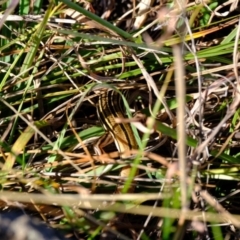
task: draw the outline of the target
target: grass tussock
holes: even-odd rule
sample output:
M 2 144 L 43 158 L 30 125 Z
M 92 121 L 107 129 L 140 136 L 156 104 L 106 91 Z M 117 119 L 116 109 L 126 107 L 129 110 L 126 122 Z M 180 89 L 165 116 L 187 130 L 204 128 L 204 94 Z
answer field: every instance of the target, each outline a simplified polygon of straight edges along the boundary
M 220 239 L 238 239 L 240 225 L 239 196 L 239 127 L 240 80 L 238 75 L 240 31 L 238 1 L 142 1 L 67 1 L 7 1 L 1 4 L 0 39 L 0 143 L 1 188 L 0 199 L 1 213 L 20 211 L 31 217 L 37 217 L 53 228 L 60 230 L 70 239 Z M 114 127 L 131 123 L 133 136 L 139 147 L 120 154 L 113 141 L 104 146 L 104 151 L 96 152 L 96 147 L 106 132 L 97 112 L 99 97 L 105 91 L 117 91 L 124 117 L 114 119 Z

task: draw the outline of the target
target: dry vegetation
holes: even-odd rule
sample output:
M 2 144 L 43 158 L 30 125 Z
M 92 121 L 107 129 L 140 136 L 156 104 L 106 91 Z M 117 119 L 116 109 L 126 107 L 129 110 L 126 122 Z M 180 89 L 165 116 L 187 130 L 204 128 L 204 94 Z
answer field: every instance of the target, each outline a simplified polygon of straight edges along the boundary
M 1 183 L 0 204 L 2 213 L 19 211 L 40 219 L 51 227 L 63 232 L 68 239 L 200 239 L 239 239 L 240 218 L 239 199 L 239 140 L 240 116 L 239 103 L 240 99 L 239 60 L 239 37 L 240 31 L 239 4 L 237 0 L 223 1 L 164 1 L 108 0 L 78 1 L 72 2 L 67 0 L 43 2 L 22 0 L 2 3 L 1 8 L 0 35 L 0 131 Z M 127 114 L 120 122 L 131 121 L 139 147 L 134 153 L 135 159 L 122 159 L 113 143 L 104 148 L 105 153 L 97 155 L 93 149 L 104 130 L 96 113 L 99 95 L 106 89 L 128 90 L 131 96 L 123 101 Z M 126 180 L 120 176 L 124 167 L 132 167 Z M 149 151 L 152 146 L 159 146 Z M 119 189 L 120 181 L 123 186 Z

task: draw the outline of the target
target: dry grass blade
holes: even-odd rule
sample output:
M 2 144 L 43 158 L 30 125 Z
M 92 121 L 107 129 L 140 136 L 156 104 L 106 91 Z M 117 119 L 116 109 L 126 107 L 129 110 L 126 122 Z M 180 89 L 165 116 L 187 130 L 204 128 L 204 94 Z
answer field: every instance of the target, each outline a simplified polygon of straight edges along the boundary
M 180 220 L 184 222 L 185 212 L 189 207 L 189 203 L 187 191 L 187 169 L 186 146 L 186 135 L 185 128 L 186 130 L 185 121 L 185 96 L 186 92 L 184 80 L 184 69 L 182 64 L 180 47 L 179 46 L 175 46 L 173 47 L 173 51 L 175 58 L 175 67 L 176 71 L 175 75 L 176 89 L 177 89 L 176 94 L 179 104 L 178 108 L 177 109 L 177 118 L 178 126 L 177 124 L 178 141 L 178 145 L 179 167 L 180 174 L 181 192 L 181 200 L 182 204 L 183 218 Z

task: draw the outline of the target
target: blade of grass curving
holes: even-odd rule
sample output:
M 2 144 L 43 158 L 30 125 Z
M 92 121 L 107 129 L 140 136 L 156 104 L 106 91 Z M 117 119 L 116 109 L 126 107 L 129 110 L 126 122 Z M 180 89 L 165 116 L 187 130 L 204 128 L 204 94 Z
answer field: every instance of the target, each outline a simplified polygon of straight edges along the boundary
M 142 48 L 145 50 L 149 50 L 159 52 L 157 53 L 171 52 L 171 49 L 168 47 L 162 47 L 160 52 L 159 48 L 153 45 L 154 46 L 149 46 L 144 43 L 138 43 L 127 41 L 102 37 L 96 35 L 90 34 L 80 33 L 76 31 L 71 30 L 67 30 L 57 29 L 56 31 L 62 34 L 68 35 L 71 36 L 80 37 L 84 39 L 86 43 L 86 40 L 89 40 L 89 42 L 93 42 L 91 41 L 94 40 L 99 41 L 99 43 L 93 43 L 94 45 L 99 44 L 110 44 L 126 46 L 138 48 Z
M 110 30 L 114 33 L 116 33 L 120 36 L 127 39 L 133 39 L 131 34 L 130 34 L 123 30 L 113 25 L 109 22 L 88 11 L 81 7 L 75 3 L 72 2 L 68 0 L 59 0 L 59 1 L 64 3 L 65 4 L 69 7 L 81 13 L 85 16 L 95 21 L 99 24 L 100 24 Z

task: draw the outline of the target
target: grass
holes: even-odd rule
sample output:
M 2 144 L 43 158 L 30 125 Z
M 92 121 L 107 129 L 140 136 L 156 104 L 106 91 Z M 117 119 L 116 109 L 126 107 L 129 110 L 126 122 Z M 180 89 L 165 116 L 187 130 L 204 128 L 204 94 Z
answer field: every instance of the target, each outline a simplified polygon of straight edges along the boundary
M 142 20 L 134 4 L 126 10 L 116 2 L 114 6 L 117 11 L 108 6 L 103 6 L 100 1 L 75 3 L 67 0 L 49 2 L 35 1 L 32 6 L 29 1 L 22 0 L 15 6 L 8 1 L 1 5 L 2 19 L 0 41 L 0 109 L 1 205 L 1 213 L 24 206 L 24 211 L 31 216 L 35 216 L 74 239 L 100 239 L 105 233 L 108 239 L 115 235 L 122 239 L 233 239 L 238 236 L 240 215 L 238 208 L 239 158 L 239 87 L 238 72 L 239 14 L 234 5 L 236 1 L 224 6 L 225 1 L 186 2 L 163 1 L 161 6 L 154 4 L 146 10 L 148 17 Z M 131 124 L 140 149 L 134 152 L 135 159 L 121 159 L 114 144 L 107 146 L 104 153 L 98 156 L 94 153 L 94 146 L 105 131 L 96 114 L 96 107 L 100 90 L 105 88 L 121 90 L 128 89 L 131 97 L 123 100 L 127 118 L 134 118 L 133 108 L 144 114 L 144 126 L 160 134 L 164 144 L 151 152 L 145 151 L 148 139 L 153 137 L 150 133 L 137 130 L 137 124 Z M 122 194 L 118 191 L 121 169 L 131 166 L 129 178 L 124 180 Z M 104 174 L 100 174 L 109 164 L 114 166 Z M 127 193 L 133 184 L 135 188 L 134 193 Z M 157 145 L 156 139 L 148 144 Z M 129 15 L 121 18 L 129 10 Z M 156 29 L 157 24 L 163 27 Z

